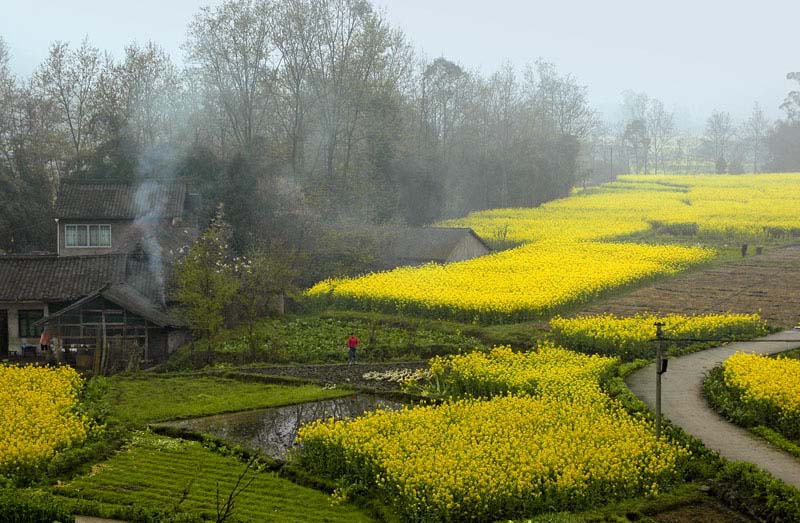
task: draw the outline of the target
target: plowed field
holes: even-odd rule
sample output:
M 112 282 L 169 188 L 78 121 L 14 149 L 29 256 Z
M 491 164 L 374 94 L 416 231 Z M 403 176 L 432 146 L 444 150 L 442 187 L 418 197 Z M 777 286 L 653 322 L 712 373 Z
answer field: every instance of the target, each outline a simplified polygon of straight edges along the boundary
M 603 300 L 581 310 L 579 314 L 595 314 L 608 312 L 618 315 L 627 316 L 642 312 L 696 314 L 733 312 L 738 313 L 758 313 L 771 324 L 780 327 L 792 327 L 800 323 L 800 244 L 769 250 L 765 254 L 749 256 L 741 260 L 682 275 L 668 281 L 647 286 L 623 295 Z

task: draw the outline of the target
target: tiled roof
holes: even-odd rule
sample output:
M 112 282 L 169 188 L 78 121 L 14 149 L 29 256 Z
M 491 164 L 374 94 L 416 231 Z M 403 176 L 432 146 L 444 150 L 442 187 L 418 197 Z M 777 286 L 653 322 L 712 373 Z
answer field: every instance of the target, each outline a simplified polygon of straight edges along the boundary
M 102 182 L 66 182 L 62 184 L 56 204 L 55 216 L 62 219 L 113 220 L 132 220 L 139 217 L 162 218 L 180 217 L 183 212 L 186 191 L 185 184 L 179 181 L 165 182 L 154 180 L 147 180 L 139 184 L 112 183 Z
M 395 227 L 386 229 L 384 253 L 397 265 L 404 264 L 401 262 L 426 262 L 433 261 L 439 263 L 447 262 L 457 245 L 465 238 L 470 237 L 486 248 L 487 254 L 491 249 L 469 228 L 419 227 Z
M 110 283 L 124 282 L 126 272 L 125 255 L 108 255 L 65 257 L 58 257 L 54 255 L 47 256 L 0 256 L 0 301 L 68 301 L 85 296 Z
M 373 270 L 384 270 L 406 265 L 418 265 L 430 262 L 447 263 L 458 259 L 453 257 L 462 242 L 473 242 L 473 250 L 481 255 L 491 253 L 491 248 L 470 228 L 390 226 L 337 225 L 328 225 L 327 232 L 342 242 L 347 242 L 354 238 L 367 240 L 367 249 L 374 253 Z
M 68 312 L 79 308 L 97 297 L 101 296 L 131 312 L 162 327 L 178 327 L 183 326 L 181 322 L 162 311 L 149 300 L 130 285 L 124 284 L 115 284 L 105 286 L 96 290 L 82 299 L 65 308 L 60 310 L 41 320 L 40 323 L 45 323 L 59 317 Z

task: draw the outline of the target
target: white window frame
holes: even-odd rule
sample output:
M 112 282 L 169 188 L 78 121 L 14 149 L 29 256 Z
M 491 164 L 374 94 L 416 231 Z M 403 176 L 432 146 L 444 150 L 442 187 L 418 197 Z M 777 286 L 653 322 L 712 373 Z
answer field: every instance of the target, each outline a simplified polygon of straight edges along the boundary
M 111 248 L 113 244 L 112 237 L 112 228 L 110 224 L 65 224 L 64 239 L 66 249 L 67 248 L 90 248 L 94 249 L 101 248 Z M 86 245 L 77 245 L 78 232 L 78 228 L 85 228 Z M 97 227 L 98 244 L 93 246 L 91 243 L 90 227 Z M 104 228 L 108 228 L 108 244 L 101 244 L 100 239 L 102 236 L 100 231 Z M 70 236 L 69 231 L 70 227 L 74 229 L 74 233 L 72 237 L 75 239 L 76 244 L 70 245 L 69 240 Z

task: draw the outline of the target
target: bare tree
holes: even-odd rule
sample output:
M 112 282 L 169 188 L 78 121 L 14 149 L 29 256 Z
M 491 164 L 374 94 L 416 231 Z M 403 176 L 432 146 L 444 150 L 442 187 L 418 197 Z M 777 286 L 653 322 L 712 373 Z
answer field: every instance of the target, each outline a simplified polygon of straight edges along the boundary
M 761 167 L 763 166 L 766 149 L 766 141 L 769 128 L 769 124 L 759 104 L 756 102 L 753 107 L 753 110 L 750 116 L 744 123 L 742 134 L 746 142 L 746 146 L 749 151 L 752 162 L 752 171 L 755 173 L 761 172 Z
M 366 107 L 377 86 L 381 84 L 385 73 L 392 71 L 387 67 L 401 35 L 391 30 L 381 15 L 373 10 L 372 6 L 364 0 L 310 0 L 311 17 L 314 22 L 312 31 L 316 34 L 315 45 L 308 52 L 310 85 L 314 105 L 319 117 L 320 148 L 323 173 L 329 182 L 337 177 L 343 180 L 351 171 L 356 143 L 366 138 L 357 132 L 364 121 Z
M 99 50 L 89 44 L 88 39 L 84 39 L 78 49 L 72 51 L 66 42 L 56 42 L 50 46 L 49 56 L 36 73 L 36 80 L 43 97 L 53 102 L 61 113 L 62 122 L 67 130 L 73 151 L 73 167 L 77 172 L 83 169 L 86 156 L 92 145 L 88 142 L 91 135 L 97 98 L 97 85 L 101 68 Z
M 442 57 L 436 59 L 425 67 L 422 77 L 422 114 L 424 122 L 424 132 L 428 146 L 446 161 L 449 155 L 450 145 L 454 131 L 455 123 L 459 118 L 458 113 L 464 109 L 460 101 L 464 93 L 466 85 L 470 80 L 469 75 L 457 64 Z
M 274 52 L 270 20 L 273 7 L 269 0 L 235 0 L 226 2 L 216 8 L 204 7 L 191 23 L 186 47 L 191 64 L 195 66 L 195 72 L 203 77 L 204 85 L 222 108 L 237 144 L 241 149 L 251 153 L 255 146 L 267 138 L 273 112 L 276 69 L 278 57 Z
M 14 102 L 16 86 L 9 67 L 10 57 L 4 40 L 0 36 L 0 154 L 2 158 L 7 164 L 7 169 L 11 169 L 13 161 L 12 154 L 12 138 Z
M 658 173 L 660 164 L 663 163 L 663 159 L 665 148 L 674 133 L 674 119 L 672 114 L 666 111 L 662 102 L 656 99 L 650 99 L 646 115 L 646 125 L 654 162 L 654 173 Z
M 118 120 L 116 124 L 125 129 L 125 138 L 132 141 L 138 151 L 144 150 L 159 142 L 167 140 L 175 134 L 179 120 L 178 115 L 183 86 L 176 68 L 167 54 L 153 42 L 148 42 L 143 48 L 134 42 L 126 47 L 124 59 L 116 64 L 108 58 L 98 85 L 103 111 L 107 120 Z
M 626 145 L 627 153 L 633 155 L 635 172 L 642 172 L 647 173 L 649 169 L 649 157 L 651 145 L 651 139 L 648 127 L 648 108 L 650 104 L 650 98 L 645 94 L 626 90 L 623 94 L 622 113 L 622 127 L 620 135 L 621 142 Z
M 529 68 L 527 74 L 529 84 L 535 84 L 534 101 L 538 114 L 552 126 L 552 131 L 561 136 L 574 136 L 580 139 L 586 138 L 597 124 L 597 117 L 595 112 L 589 105 L 586 98 L 587 88 L 577 83 L 576 79 L 570 74 L 563 75 L 559 74 L 554 64 L 539 59 L 535 64 L 535 75 L 533 68 Z
M 704 140 L 711 157 L 716 163 L 716 172 L 721 173 L 726 172 L 727 168 L 728 157 L 734 136 L 735 130 L 731 116 L 727 111 L 714 110 L 708 119 L 706 125 Z
M 485 146 L 484 156 L 493 156 L 492 169 L 499 174 L 500 181 L 499 200 L 499 206 L 507 207 L 509 200 L 509 189 L 510 169 L 507 163 L 502 160 L 511 155 L 514 142 L 518 137 L 520 130 L 520 120 L 518 116 L 522 108 L 522 101 L 521 90 L 516 78 L 515 72 L 511 63 L 507 62 L 490 79 L 488 94 L 489 103 L 485 105 L 488 111 L 488 116 L 481 141 Z
M 316 46 L 315 40 L 317 36 L 314 30 L 308 0 L 286 0 L 277 4 L 273 16 L 270 20 L 273 43 L 281 57 L 281 66 L 277 78 L 279 86 L 277 93 L 281 101 L 277 106 L 290 146 L 291 171 L 295 177 L 305 171 L 305 145 L 308 133 L 306 119 L 309 99 L 308 84 L 310 77 L 310 56 L 308 51 Z

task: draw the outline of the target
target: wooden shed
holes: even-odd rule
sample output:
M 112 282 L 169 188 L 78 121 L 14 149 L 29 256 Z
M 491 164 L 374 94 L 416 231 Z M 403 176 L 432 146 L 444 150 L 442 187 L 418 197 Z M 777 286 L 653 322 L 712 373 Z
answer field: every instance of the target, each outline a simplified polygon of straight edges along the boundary
M 179 343 L 181 323 L 159 309 L 149 300 L 132 287 L 123 283 L 107 285 L 41 320 L 40 323 L 46 325 L 58 344 L 55 348 L 66 361 L 82 369 L 90 369 L 98 375 L 138 368 L 141 362 L 163 361 L 172 348 Z

